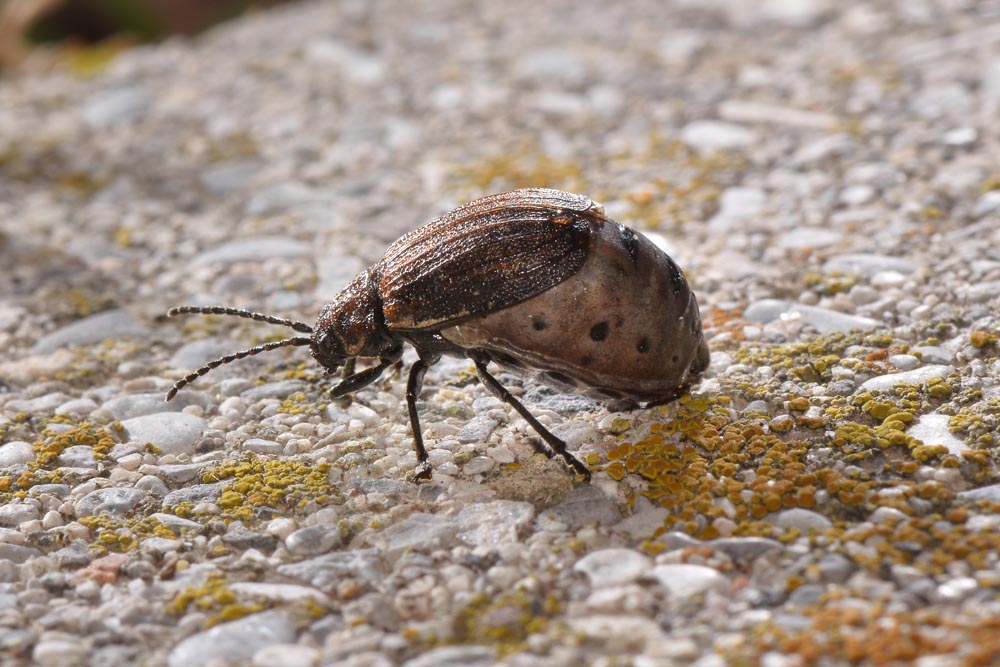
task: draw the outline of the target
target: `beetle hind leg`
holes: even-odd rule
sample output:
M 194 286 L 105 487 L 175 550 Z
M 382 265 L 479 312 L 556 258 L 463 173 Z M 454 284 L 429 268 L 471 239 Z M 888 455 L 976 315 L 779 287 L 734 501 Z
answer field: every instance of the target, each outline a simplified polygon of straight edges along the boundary
M 473 360 L 480 380 L 491 394 L 510 405 L 523 417 L 554 452 L 562 457 L 566 464 L 586 481 L 590 481 L 591 473 L 581 461 L 567 451 L 565 442 L 550 432 L 501 384 L 488 372 L 485 360 L 473 357 Z

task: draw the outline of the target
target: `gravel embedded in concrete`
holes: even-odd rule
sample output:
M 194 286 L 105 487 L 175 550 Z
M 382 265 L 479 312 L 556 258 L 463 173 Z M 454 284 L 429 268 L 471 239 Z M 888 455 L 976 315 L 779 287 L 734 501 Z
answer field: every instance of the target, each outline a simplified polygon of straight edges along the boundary
M 1000 23 L 992 3 L 837 3 L 826 0 L 582 3 L 340 2 L 317 0 L 250 14 L 195 38 L 125 49 L 93 73 L 56 54 L 43 71 L 5 72 L 0 92 L 0 604 L 0 663 L 15 665 L 480 665 L 523 667 L 609 663 L 671 665 L 989 664 L 1000 651 L 995 631 L 1000 545 L 1000 253 L 1000 138 Z M 323 306 L 400 235 L 466 201 L 526 184 L 587 193 L 678 259 L 699 300 L 713 365 L 694 393 L 666 406 L 635 410 L 562 394 L 506 373 L 499 377 L 594 472 L 591 485 L 576 485 L 516 413 L 477 384 L 468 359 L 445 359 L 428 371 L 418 403 L 434 474 L 427 484 L 408 481 L 416 465 L 405 407 L 405 373 L 414 356 L 347 400 L 329 397 L 331 382 L 303 349 L 284 349 L 221 366 L 164 402 L 170 385 L 207 362 L 290 333 L 280 326 L 220 317 L 162 318 L 172 305 L 227 304 L 312 323 Z

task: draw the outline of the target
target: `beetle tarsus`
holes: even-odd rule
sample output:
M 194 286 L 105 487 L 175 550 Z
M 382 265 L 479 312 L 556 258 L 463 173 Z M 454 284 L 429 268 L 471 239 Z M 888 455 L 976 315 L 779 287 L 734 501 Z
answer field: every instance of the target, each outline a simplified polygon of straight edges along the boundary
M 511 405 L 529 424 L 555 453 L 562 457 L 566 464 L 586 481 L 590 482 L 591 474 L 584 464 L 567 451 L 565 442 L 550 432 L 501 384 L 488 372 L 485 360 L 478 358 L 473 358 L 477 373 L 487 390 L 497 398 Z
M 432 468 L 428 461 L 423 461 L 418 463 L 414 470 L 413 477 L 414 482 L 430 481 L 432 474 Z

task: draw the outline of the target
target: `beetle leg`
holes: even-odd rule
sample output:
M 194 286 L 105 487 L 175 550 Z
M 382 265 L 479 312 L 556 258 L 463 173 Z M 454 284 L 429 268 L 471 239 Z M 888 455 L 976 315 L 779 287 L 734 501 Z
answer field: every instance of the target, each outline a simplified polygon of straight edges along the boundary
M 485 362 L 481 359 L 473 358 L 479 378 L 491 394 L 512 406 L 542 438 L 555 453 L 559 454 L 570 467 L 586 481 L 590 480 L 591 474 L 584 464 L 566 450 L 566 443 L 554 435 L 549 431 L 504 387 L 488 372 Z
M 415 481 L 426 480 L 431 476 L 431 467 L 427 461 L 428 457 L 423 441 L 419 418 L 416 406 L 416 401 L 420 391 L 424 375 L 428 367 L 437 361 L 440 357 L 436 355 L 428 358 L 421 356 L 411 367 L 407 383 L 406 394 L 407 407 L 413 436 L 417 460 L 414 478 Z
M 330 395 L 335 398 L 340 397 L 358 390 L 372 383 L 390 366 L 397 360 L 393 359 L 380 359 L 378 364 L 345 378 L 330 391 Z

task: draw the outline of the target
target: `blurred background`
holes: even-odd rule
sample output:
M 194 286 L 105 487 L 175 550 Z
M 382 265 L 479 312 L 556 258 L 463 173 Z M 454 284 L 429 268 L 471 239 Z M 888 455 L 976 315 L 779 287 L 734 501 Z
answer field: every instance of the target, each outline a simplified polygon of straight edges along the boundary
M 244 13 L 285 3 L 290 0 L 0 0 L 0 69 L 8 70 L 20 66 L 50 67 L 61 56 L 66 56 L 71 65 L 109 58 L 118 50 L 131 44 L 161 40 L 173 34 L 191 35 Z

